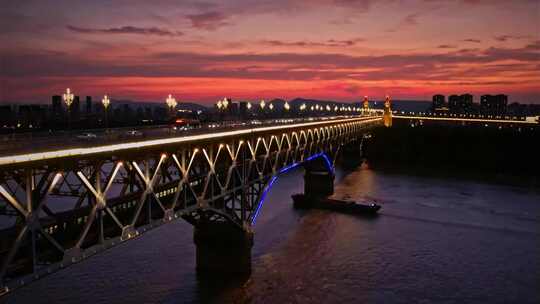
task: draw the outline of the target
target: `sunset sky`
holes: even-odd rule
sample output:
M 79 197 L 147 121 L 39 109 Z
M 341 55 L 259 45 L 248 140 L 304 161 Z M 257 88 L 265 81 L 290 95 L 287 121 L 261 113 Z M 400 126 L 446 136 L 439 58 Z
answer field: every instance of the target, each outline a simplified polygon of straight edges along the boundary
M 359 101 L 365 94 L 378 100 L 388 93 L 395 99 L 430 100 L 433 94 L 473 93 L 477 103 L 479 95 L 487 93 L 506 93 L 512 101 L 540 103 L 540 0 L 476 0 L 447 1 L 441 0 L 410 1 L 334 0 L 265 0 L 189 1 L 155 0 L 84 1 L 72 0 L 1 0 L 0 5 L 0 102 L 49 102 L 51 95 L 62 93 L 68 86 L 78 95 L 101 96 L 106 93 L 117 99 L 161 101 L 171 92 L 180 101 L 213 102 L 225 96 L 235 99 L 286 98 L 303 97 L 344 101 Z

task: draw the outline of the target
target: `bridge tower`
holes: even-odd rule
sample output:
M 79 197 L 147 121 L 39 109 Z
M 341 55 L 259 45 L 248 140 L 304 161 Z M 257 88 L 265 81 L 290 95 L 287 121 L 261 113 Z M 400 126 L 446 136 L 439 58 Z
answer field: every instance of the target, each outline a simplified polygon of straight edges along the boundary
M 387 95 L 385 100 L 384 107 L 384 112 L 383 116 L 384 124 L 386 127 L 391 127 L 392 125 L 392 120 L 391 101 L 390 96 Z
M 364 96 L 363 105 L 363 110 L 364 114 L 367 114 L 369 111 L 369 103 L 368 96 Z

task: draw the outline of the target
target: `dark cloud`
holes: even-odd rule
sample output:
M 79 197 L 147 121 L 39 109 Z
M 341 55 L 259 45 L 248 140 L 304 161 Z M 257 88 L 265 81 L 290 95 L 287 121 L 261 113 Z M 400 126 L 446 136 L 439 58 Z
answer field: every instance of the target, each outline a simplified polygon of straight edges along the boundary
M 481 40 L 479 39 L 467 38 L 469 39 L 465 39 L 462 41 L 466 42 L 477 43 L 481 43 Z
M 499 36 L 495 36 L 494 39 L 501 42 L 505 42 L 511 40 L 516 40 L 529 38 L 529 36 L 523 35 L 501 35 Z
M 448 49 L 457 48 L 457 46 L 453 45 L 444 44 L 437 46 L 437 48 L 442 49 Z
M 531 73 L 540 63 L 540 54 L 537 44 L 522 48 L 490 48 L 483 50 L 460 50 L 444 53 L 428 53 L 363 56 L 353 56 L 342 54 L 314 53 L 308 54 L 289 53 L 261 54 L 246 53 L 238 54 L 214 54 L 174 52 L 147 54 L 136 61 L 125 59 L 121 57 L 104 59 L 100 56 L 91 56 L 82 58 L 65 53 L 25 51 L 21 50 L 0 53 L 5 60 L 0 76 L 13 77 L 46 77 L 67 76 L 90 77 L 105 76 L 126 77 L 130 76 L 151 77 L 203 77 L 281 80 L 311 80 L 316 79 L 335 80 L 344 79 L 367 80 L 451 80 L 457 77 L 471 79 L 488 75 L 510 75 L 507 73 Z M 464 66 L 471 66 L 484 73 L 459 74 L 464 70 Z M 515 62 L 510 65 L 500 65 L 508 61 Z
M 285 47 L 292 47 L 290 46 L 297 47 L 344 47 L 353 46 L 360 42 L 364 42 L 366 40 L 361 38 L 355 38 L 357 39 L 340 40 L 330 39 L 323 42 L 305 41 L 292 41 L 270 40 L 263 40 L 262 43 L 268 45 L 272 46 Z
M 212 31 L 224 26 L 230 25 L 230 23 L 226 21 L 229 18 L 224 14 L 217 11 L 208 12 L 197 14 L 187 15 L 186 17 L 190 20 L 193 27 L 200 29 L 208 30 Z
M 165 29 L 154 27 L 145 27 L 125 26 L 113 28 L 107 28 L 103 29 L 97 28 L 86 28 L 69 25 L 66 28 L 73 32 L 89 34 L 128 34 L 149 35 L 162 36 L 175 37 L 184 35 L 179 31 L 172 31 Z
M 410 27 L 418 25 L 418 18 L 420 17 L 420 13 L 412 13 L 407 15 L 395 26 L 384 31 L 391 33 L 397 32 L 403 28 L 406 27 Z
M 405 25 L 417 25 L 418 23 L 419 14 L 417 13 L 412 13 L 414 14 L 410 14 L 405 17 L 402 22 Z
M 525 46 L 525 49 L 530 50 L 538 50 L 536 51 L 540 50 L 540 40 L 538 40 L 534 42 Z

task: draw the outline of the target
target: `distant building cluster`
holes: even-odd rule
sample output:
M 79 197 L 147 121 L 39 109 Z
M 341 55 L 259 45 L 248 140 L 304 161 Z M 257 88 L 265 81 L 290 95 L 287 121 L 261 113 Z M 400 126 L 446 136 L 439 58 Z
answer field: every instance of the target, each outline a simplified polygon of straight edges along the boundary
M 136 124 L 143 122 L 159 122 L 168 119 L 168 113 L 165 105 L 157 104 L 141 104 L 124 102 L 115 104 L 110 106 L 105 114 L 105 108 L 101 102 L 94 102 L 91 96 L 86 96 L 82 105 L 80 96 L 74 96 L 73 101 L 69 109 L 64 102 L 61 95 L 53 95 L 50 104 L 24 104 L 0 105 L 0 130 L 7 132 L 14 129 L 65 129 L 70 122 L 72 128 L 90 128 L 105 127 L 105 116 L 108 115 L 110 126 L 124 126 Z
M 171 95 L 166 99 L 167 103 L 119 101 L 103 100 L 94 102 L 91 96 L 86 96 L 83 100 L 80 96 L 69 95 L 69 107 L 65 95 L 52 95 L 50 104 L 24 104 L 0 105 L 0 133 L 7 133 L 34 130 L 62 130 L 136 126 L 143 125 L 170 124 L 179 119 L 184 119 L 200 121 L 208 121 L 287 118 L 306 116 L 347 115 L 371 110 L 366 105 L 334 102 L 303 99 L 299 98 L 289 101 L 281 99 L 275 99 L 268 101 L 261 100 L 260 102 L 234 101 L 230 98 L 225 98 L 217 102 L 214 109 L 191 103 L 178 103 Z M 70 90 L 65 93 L 70 94 Z
M 432 97 L 432 104 L 431 108 L 432 112 L 440 113 L 465 114 L 479 114 L 500 116 L 504 115 L 521 116 L 540 115 L 540 105 L 534 104 L 526 104 L 514 103 L 508 104 L 508 96 L 503 94 L 493 95 L 481 95 L 479 103 L 474 103 L 472 94 L 453 95 L 449 95 L 447 99 L 444 95 L 437 94 Z

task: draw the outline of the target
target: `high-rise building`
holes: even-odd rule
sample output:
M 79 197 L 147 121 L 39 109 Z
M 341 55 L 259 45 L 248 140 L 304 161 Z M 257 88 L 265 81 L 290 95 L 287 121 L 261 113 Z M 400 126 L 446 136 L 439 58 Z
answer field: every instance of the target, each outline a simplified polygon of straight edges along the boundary
M 85 111 L 86 115 L 88 115 L 92 113 L 92 97 L 90 96 L 86 96 L 85 105 Z
M 460 98 L 459 100 L 457 112 L 462 113 L 469 113 L 472 111 L 473 107 L 473 95 L 467 93 L 459 96 Z
M 58 118 L 61 116 L 62 112 L 62 96 L 58 95 L 54 95 L 53 97 L 52 95 L 52 106 L 51 108 L 52 114 L 54 118 Z
M 73 102 L 72 103 L 70 107 L 70 112 L 71 118 L 77 120 L 80 116 L 80 100 L 79 96 L 74 96 Z
M 468 94 L 456 95 L 450 95 L 448 98 L 448 107 L 451 113 L 468 113 L 472 112 L 473 108 L 473 95 L 466 93 Z
M 445 107 L 446 103 L 445 96 L 440 94 L 437 94 L 433 96 L 432 101 L 432 109 L 435 110 Z
M 233 115 L 238 115 L 239 111 L 239 104 L 236 102 L 234 102 L 230 101 L 229 108 L 229 113 Z
M 248 110 L 247 109 L 247 102 L 243 101 L 241 102 L 239 102 L 239 112 L 240 116 L 245 118 L 247 115 Z
M 448 98 L 448 107 L 452 113 L 453 112 L 456 111 L 460 102 L 460 96 L 456 95 L 450 95 Z
M 0 105 L 0 128 L 4 127 L 5 126 L 10 126 L 13 124 L 14 120 L 11 105 Z
M 501 115 L 506 113 L 508 104 L 508 99 L 507 95 L 501 94 L 496 95 L 481 95 L 480 105 L 482 113 L 486 114 L 497 115 Z

